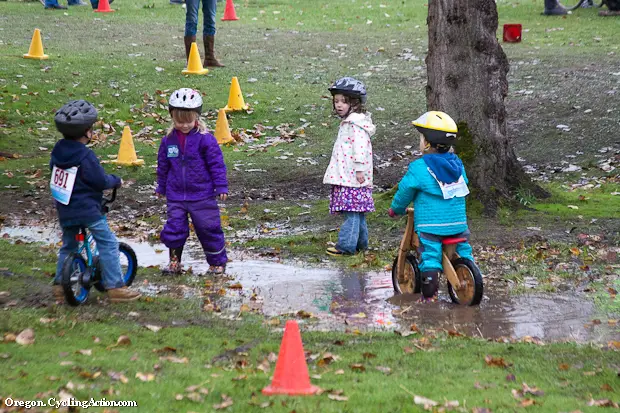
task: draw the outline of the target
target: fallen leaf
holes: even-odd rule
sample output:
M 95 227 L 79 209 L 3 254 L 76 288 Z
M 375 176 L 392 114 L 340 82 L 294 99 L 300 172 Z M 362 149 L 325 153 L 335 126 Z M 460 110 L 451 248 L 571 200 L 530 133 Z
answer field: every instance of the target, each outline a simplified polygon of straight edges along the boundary
M 437 402 L 430 399 L 425 398 L 425 397 L 414 395 L 414 403 L 417 405 L 423 405 L 425 409 L 429 409 L 438 405 L 438 403 Z
M 152 352 L 157 353 L 176 353 L 176 348 L 168 346 L 166 346 L 160 349 L 153 349 Z
M 339 401 L 348 401 L 349 398 L 347 396 L 343 396 L 334 394 L 328 394 L 328 398 L 332 400 Z
M 563 363 L 558 366 L 559 370 L 569 370 L 570 366 L 567 364 Z
M 504 368 L 506 368 L 512 365 L 511 363 L 507 363 L 503 358 L 496 358 L 489 355 L 485 356 L 485 361 L 487 365 L 492 366 Z
M 608 384 L 602 384 L 604 385 L 600 385 L 602 386 L 600 387 L 602 391 L 607 391 L 612 392 L 613 390 L 613 388 Z
M 516 376 L 515 378 L 514 374 L 510 374 L 506 376 L 506 381 L 516 381 Z
M 368 352 L 364 352 L 366 353 L 362 353 L 364 354 L 362 355 L 364 359 L 372 359 L 377 357 L 376 354 L 370 353 Z
M 183 364 L 187 364 L 188 362 L 188 358 L 186 357 L 181 358 L 173 356 L 167 356 L 165 357 L 160 357 L 159 360 L 162 361 L 168 361 L 174 363 Z
M 148 324 L 144 326 L 144 327 L 156 333 L 162 329 L 162 327 L 154 325 L 148 325 Z
M 75 353 L 83 354 L 81 355 L 91 356 L 92 354 L 92 349 L 81 349 L 83 350 L 79 350 Z
M 530 398 L 526 399 L 525 399 L 520 402 L 520 406 L 523 407 L 528 407 L 533 405 L 537 403 L 536 402 L 534 399 L 528 399 Z
M 213 408 L 216 410 L 224 409 L 233 405 L 233 399 L 224 394 L 222 394 L 222 403 L 213 405 Z
M 366 369 L 363 364 L 355 363 L 356 364 L 351 364 L 350 367 L 353 371 L 365 372 L 366 370 Z
M 107 349 L 114 348 L 120 346 L 127 346 L 131 344 L 131 341 L 129 337 L 124 335 L 118 338 L 116 343 L 113 345 L 108 346 Z
M 382 366 L 378 366 L 375 368 L 379 371 L 380 371 L 385 374 L 390 374 L 391 372 L 391 368 Z
M 155 375 L 151 373 L 144 373 L 138 372 L 135 377 L 144 382 L 148 382 L 156 380 L 155 379 Z
M 536 396 L 543 396 L 544 394 L 544 392 L 535 387 L 529 387 L 526 383 L 522 383 L 523 394 L 530 394 Z
M 608 399 L 604 399 L 596 400 L 592 399 L 588 402 L 588 406 L 605 407 L 607 407 L 620 408 L 618 404 Z
M 345 374 L 345 371 L 342 369 L 338 369 L 340 370 L 337 370 L 333 373 L 336 375 L 341 375 Z
M 15 342 L 18 344 L 23 345 L 30 345 L 34 343 L 35 341 L 35 334 L 33 329 L 29 328 L 28 328 L 19 333 L 15 338 Z

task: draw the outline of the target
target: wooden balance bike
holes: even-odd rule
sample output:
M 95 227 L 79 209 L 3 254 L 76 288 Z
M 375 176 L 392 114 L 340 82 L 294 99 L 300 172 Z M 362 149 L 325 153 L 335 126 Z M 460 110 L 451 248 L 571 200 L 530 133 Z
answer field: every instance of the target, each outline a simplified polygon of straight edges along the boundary
M 472 306 L 479 304 L 483 296 L 483 280 L 479 269 L 473 261 L 459 257 L 456 251 L 456 247 L 460 242 L 465 242 L 467 238 L 455 238 L 447 237 L 442 239 L 443 249 L 443 272 L 447 280 L 449 296 L 454 303 Z M 414 208 L 408 208 L 406 229 L 392 267 L 392 276 L 393 286 L 396 294 L 411 293 L 420 293 L 422 284 L 421 275 L 418 265 L 420 259 L 418 248 L 420 244 L 418 236 L 414 231 Z

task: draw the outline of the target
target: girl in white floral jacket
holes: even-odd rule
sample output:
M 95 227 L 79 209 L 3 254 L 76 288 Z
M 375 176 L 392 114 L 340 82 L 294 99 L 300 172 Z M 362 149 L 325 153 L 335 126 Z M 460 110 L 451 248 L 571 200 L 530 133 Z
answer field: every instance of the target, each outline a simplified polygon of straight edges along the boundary
M 329 89 L 333 97 L 333 108 L 337 115 L 342 119 L 330 162 L 324 177 L 323 183 L 332 185 L 330 200 L 330 214 L 343 213 L 346 221 L 341 225 L 337 246 L 326 249 L 327 254 L 334 256 L 351 255 L 368 248 L 368 230 L 366 222 L 365 213 L 374 211 L 374 202 L 372 196 L 373 174 L 372 147 L 370 140 L 376 129 L 364 107 L 366 100 L 366 91 L 363 83 L 353 78 L 345 77 L 335 82 Z

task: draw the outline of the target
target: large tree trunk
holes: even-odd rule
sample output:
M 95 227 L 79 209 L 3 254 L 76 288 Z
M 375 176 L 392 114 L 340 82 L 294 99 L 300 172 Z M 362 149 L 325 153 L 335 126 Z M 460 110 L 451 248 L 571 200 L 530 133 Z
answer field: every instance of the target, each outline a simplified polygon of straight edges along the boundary
M 442 110 L 454 118 L 459 127 L 460 137 L 456 146 L 457 154 L 464 160 L 473 194 L 484 204 L 487 213 L 494 213 L 503 199 L 513 199 L 511 192 L 521 185 L 530 186 L 531 182 L 519 164 L 506 133 L 506 113 L 504 101 L 508 91 L 507 75 L 509 68 L 508 61 L 496 37 L 498 18 L 495 0 L 430 0 L 428 17 L 429 43 L 426 61 L 428 78 L 427 93 L 428 110 Z

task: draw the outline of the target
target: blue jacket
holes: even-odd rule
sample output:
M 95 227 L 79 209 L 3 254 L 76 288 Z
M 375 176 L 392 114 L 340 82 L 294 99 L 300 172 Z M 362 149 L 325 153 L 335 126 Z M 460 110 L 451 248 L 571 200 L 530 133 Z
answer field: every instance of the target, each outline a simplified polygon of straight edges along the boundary
M 466 206 L 464 197 L 456 197 L 449 199 L 444 199 L 439 185 L 428 169 L 430 168 L 440 181 L 447 183 L 456 182 L 462 174 L 467 184 L 468 180 L 461 160 L 455 155 L 451 153 L 433 154 L 426 155 L 410 164 L 407 172 L 398 185 L 398 190 L 393 199 L 391 207 L 396 214 L 403 215 L 412 200 L 414 204 L 414 228 L 416 232 L 423 232 L 443 236 L 455 235 L 467 230 Z
M 64 139 L 57 142 L 51 153 L 50 170 L 55 166 L 65 169 L 77 166 L 78 168 L 74 187 L 68 206 L 55 201 L 61 226 L 65 224 L 69 225 L 72 221 L 96 221 L 102 217 L 101 204 L 104 190 L 119 186 L 121 182 L 120 178 L 114 175 L 106 174 L 94 152 L 82 143 L 74 140 Z
M 162 139 L 158 153 L 157 184 L 156 192 L 165 196 L 170 201 L 196 201 L 206 199 L 214 199 L 217 195 L 228 192 L 228 186 L 226 174 L 226 168 L 222 152 L 214 136 L 208 133 L 200 133 L 197 129 L 193 129 L 186 137 L 183 151 L 181 151 L 176 129 Z

